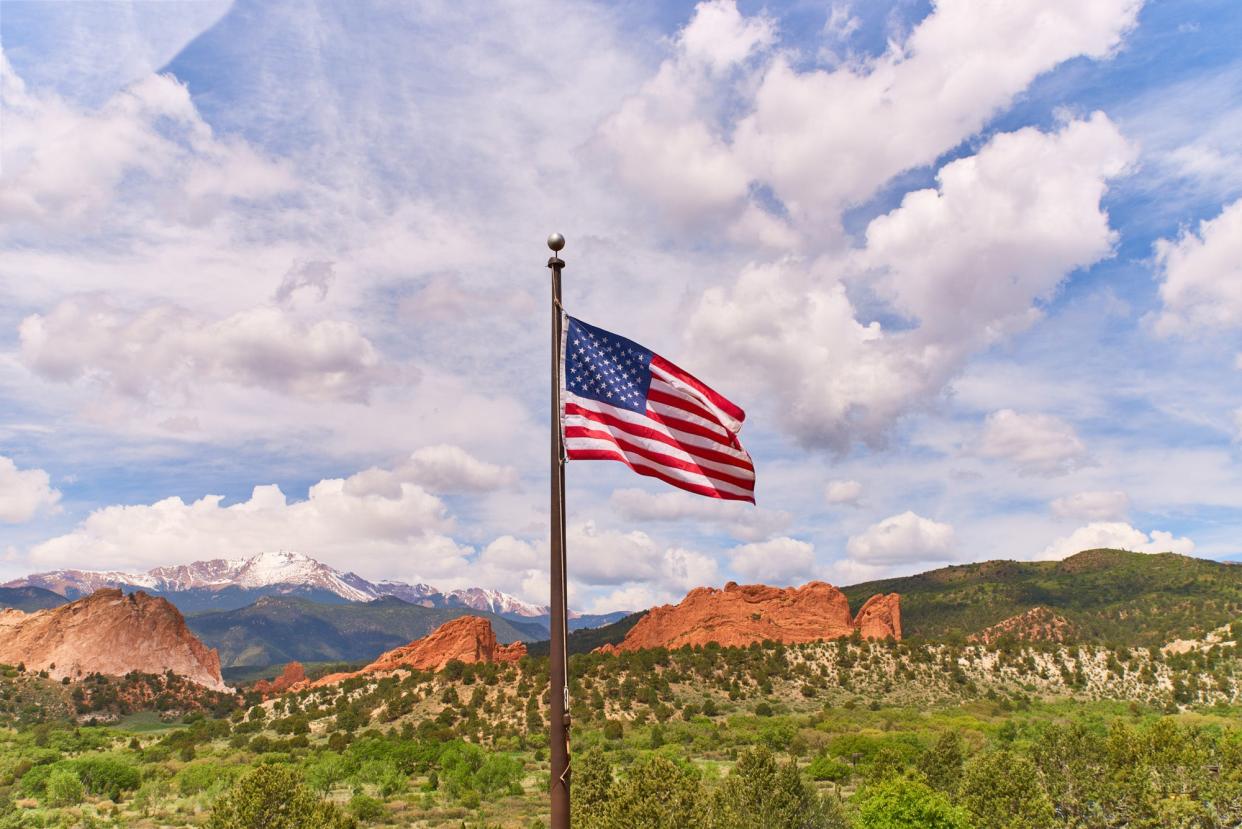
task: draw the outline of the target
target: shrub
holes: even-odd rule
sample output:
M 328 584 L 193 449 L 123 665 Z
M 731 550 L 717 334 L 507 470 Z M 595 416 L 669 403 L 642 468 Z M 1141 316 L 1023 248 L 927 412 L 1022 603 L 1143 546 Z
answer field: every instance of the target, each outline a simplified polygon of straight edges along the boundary
M 860 794 L 854 829 L 973 829 L 974 825 L 965 809 L 952 805 L 946 796 L 923 783 L 903 778 L 892 778 L 883 783 L 870 787 Z
M 85 792 L 84 786 L 76 774 L 68 769 L 58 769 L 51 772 L 46 782 L 46 790 L 45 801 L 48 806 L 57 807 L 75 805 L 81 803 L 84 798 Z
M 348 803 L 348 810 L 358 820 L 371 822 L 381 820 L 385 814 L 384 804 L 378 799 L 362 794 L 355 794 Z
M 300 775 L 289 767 L 278 765 L 260 767 L 238 780 L 216 804 L 206 826 L 210 829 L 356 829 L 356 822 L 333 804 L 319 799 L 303 784 Z
M 835 802 L 824 801 L 800 775 L 794 762 L 781 766 L 767 748 L 759 748 L 742 754 L 726 780 L 722 783 L 713 796 L 708 824 L 713 829 L 747 829 L 760 825 L 766 829 L 845 829 L 845 820 Z

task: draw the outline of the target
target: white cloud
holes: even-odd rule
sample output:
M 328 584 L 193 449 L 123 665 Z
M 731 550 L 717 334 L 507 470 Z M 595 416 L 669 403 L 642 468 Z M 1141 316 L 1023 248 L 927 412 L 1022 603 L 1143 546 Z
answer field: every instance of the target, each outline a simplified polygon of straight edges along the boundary
M 479 459 L 457 446 L 441 444 L 420 449 L 414 452 L 403 469 L 410 479 L 439 492 L 461 491 L 482 492 L 494 490 L 513 485 L 517 480 L 517 471 L 512 467 L 493 464 Z
M 50 478 L 43 469 L 19 469 L 10 458 L 0 455 L 0 522 L 21 523 L 31 520 L 40 510 L 55 510 L 62 494 L 50 486 Z
M 826 484 L 824 497 L 827 503 L 835 505 L 840 504 L 856 504 L 862 493 L 862 485 L 856 480 L 837 480 Z
M 1107 180 L 1125 171 L 1135 151 L 1106 117 L 1097 113 L 1088 120 L 1069 123 L 1053 134 L 1030 129 L 993 137 L 977 154 L 951 162 L 939 172 L 939 189 L 909 193 L 898 208 L 870 223 L 866 246 L 844 265 L 830 257 L 807 263 L 793 259 L 745 268 L 731 288 L 706 289 L 690 318 L 690 334 L 704 362 L 749 384 L 751 395 L 776 400 L 776 416 L 802 443 L 846 449 L 858 441 L 881 445 L 894 419 L 934 397 L 971 354 L 1038 319 L 1035 302 L 1049 297 L 1069 272 L 1111 255 L 1114 236 L 1100 202 Z M 866 322 L 847 294 L 845 277 L 871 282 L 894 309 L 918 322 L 917 327 L 887 331 L 877 321 Z
M 769 537 L 787 527 L 791 519 L 790 513 L 759 508 L 753 505 L 705 498 L 681 492 L 654 494 L 643 490 L 626 488 L 614 491 L 609 501 L 619 514 L 628 521 L 670 522 L 691 521 L 714 528 L 723 527 L 733 536 L 742 540 L 755 540 Z
M 1156 330 L 1162 334 L 1199 334 L 1205 329 L 1242 327 L 1242 199 L 1227 206 L 1215 218 L 1201 222 L 1197 232 L 1187 230 L 1175 241 L 1163 239 L 1156 242 L 1156 260 L 1163 277 L 1159 292 L 1164 307 L 1156 320 Z
M 953 556 L 955 549 L 955 533 L 951 525 L 934 521 L 909 511 L 890 517 L 867 528 L 864 532 L 850 537 L 846 546 L 849 556 L 860 564 L 873 565 L 947 561 Z
M 678 40 L 681 50 L 688 59 L 706 64 L 715 71 L 722 71 L 745 60 L 755 52 L 772 44 L 775 36 L 775 24 L 766 17 L 746 18 L 741 15 L 734 0 L 706 0 L 696 5 L 694 17 L 681 32 Z
M 376 577 L 390 577 L 396 564 L 427 579 L 451 574 L 463 567 L 469 548 L 462 548 L 445 535 L 453 529 L 453 521 L 441 499 L 414 484 L 405 482 L 394 493 L 359 492 L 352 478 L 321 480 L 310 488 L 306 500 L 290 501 L 276 485 L 256 486 L 248 500 L 225 506 L 222 497 L 210 494 L 188 504 L 176 496 L 148 504 L 106 506 L 94 511 L 71 532 L 34 545 L 29 552 L 29 562 L 37 568 L 88 567 L 140 569 L 207 559 L 246 557 L 264 550 L 293 549 L 345 570 L 354 570 Z
M 1055 499 L 1050 504 L 1053 514 L 1059 517 L 1091 521 L 1109 521 L 1125 517 L 1130 507 L 1130 499 L 1124 491 L 1085 491 Z
M 313 400 L 366 401 L 376 385 L 394 380 L 401 375 L 386 364 L 353 322 L 337 320 L 302 321 L 276 306 L 251 308 L 221 319 L 211 319 L 176 305 L 162 304 L 133 311 L 120 308 L 101 295 L 84 295 L 63 300 L 50 313 L 29 315 L 20 323 L 21 359 L 33 372 L 48 380 L 71 383 L 85 376 L 126 397 L 191 397 L 203 383 L 221 383 L 263 388 Z
M 285 166 L 262 157 L 248 145 L 218 137 L 197 111 L 185 86 L 169 76 L 150 75 L 117 93 L 99 110 L 87 113 L 54 96 L 31 94 L 0 52 L 0 85 L 5 113 L 5 138 L 0 159 L 5 173 L 5 186 L 0 192 L 0 217 L 13 233 L 24 224 L 55 224 L 62 228 L 111 224 L 122 210 L 115 197 L 122 191 L 133 197 L 124 209 L 150 214 L 173 213 L 195 222 L 205 222 L 230 202 L 266 199 L 289 191 L 295 182 Z
M 781 586 L 799 583 L 811 578 L 815 565 L 813 544 L 788 537 L 780 537 L 762 542 L 751 543 L 735 547 L 730 551 L 730 561 L 732 568 L 745 578 L 752 581 Z
M 976 449 L 981 456 L 1009 462 L 1022 473 L 1048 476 L 1066 473 L 1086 463 L 1088 457 L 1086 448 L 1071 425 L 1060 418 L 1044 414 L 1022 414 L 1009 409 L 1003 409 L 988 415 Z
M 1188 555 L 1196 548 L 1194 542 L 1185 537 L 1174 537 L 1171 533 L 1157 530 L 1148 535 L 1124 522 L 1096 522 L 1077 529 L 1068 536 L 1058 538 L 1035 557 L 1042 560 L 1059 560 L 1087 549 L 1110 548 L 1149 553 L 1172 552 Z
M 781 55 L 768 67 L 754 96 L 753 111 L 737 125 L 736 150 L 753 177 L 769 184 L 792 213 L 817 227 L 821 222 L 835 223 L 844 208 L 865 200 L 896 173 L 929 163 L 983 126 L 986 120 L 1042 73 L 1073 56 L 1106 57 L 1119 45 L 1122 35 L 1133 26 L 1142 0 L 1108 0 L 1087 5 L 1073 0 L 1026 0 L 982 5 L 971 0 L 942 0 L 905 40 L 874 60 L 826 71 L 799 72 Z

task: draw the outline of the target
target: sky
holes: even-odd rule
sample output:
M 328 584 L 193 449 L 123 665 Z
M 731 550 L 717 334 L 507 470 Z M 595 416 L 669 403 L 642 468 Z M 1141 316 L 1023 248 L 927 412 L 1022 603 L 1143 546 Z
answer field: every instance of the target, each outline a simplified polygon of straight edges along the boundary
M 549 232 L 566 235 L 564 304 L 573 315 L 637 341 L 698 375 L 748 412 L 741 437 L 756 462 L 757 506 L 718 502 L 670 489 L 614 463 L 574 462 L 567 468 L 570 604 L 587 611 L 641 608 L 731 580 L 787 585 L 818 579 L 841 585 L 988 558 L 1055 559 L 1100 545 L 1231 559 L 1242 548 L 1242 11 L 1233 0 L 833 0 L 675 2 L 214 0 L 2 2 L 0 24 L 0 578 L 66 567 L 132 570 L 285 548 L 370 578 L 497 588 L 531 601 L 547 601 Z

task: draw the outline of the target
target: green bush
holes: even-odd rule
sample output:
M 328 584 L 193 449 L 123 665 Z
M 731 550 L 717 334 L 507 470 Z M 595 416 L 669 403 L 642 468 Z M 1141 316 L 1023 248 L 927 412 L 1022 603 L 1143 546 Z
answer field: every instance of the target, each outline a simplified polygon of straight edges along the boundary
M 383 802 L 375 798 L 362 794 L 355 794 L 348 803 L 348 810 L 358 820 L 370 822 L 378 821 L 384 817 L 386 812 Z
M 216 804 L 206 825 L 210 829 L 355 829 L 357 823 L 333 804 L 319 799 L 303 784 L 301 776 L 291 768 L 279 765 L 261 766 L 238 780 Z
M 57 807 L 75 805 L 82 802 L 85 795 L 85 789 L 77 774 L 66 768 L 53 770 L 47 779 L 45 801 L 48 806 Z
M 920 782 L 902 778 L 893 778 L 864 790 L 859 796 L 857 813 L 852 829 L 974 829 L 974 825 L 966 810 L 953 805 L 945 795 Z

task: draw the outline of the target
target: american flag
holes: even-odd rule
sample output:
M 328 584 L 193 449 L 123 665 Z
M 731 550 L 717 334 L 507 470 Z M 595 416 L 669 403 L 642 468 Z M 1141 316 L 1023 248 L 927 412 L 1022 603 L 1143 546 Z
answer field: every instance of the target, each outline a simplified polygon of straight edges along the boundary
M 688 373 L 634 341 L 565 316 L 562 376 L 562 429 L 567 456 L 571 459 L 622 461 L 639 474 L 657 478 L 676 487 L 705 496 L 754 503 L 754 466 L 737 437 L 746 414 L 738 407 Z

